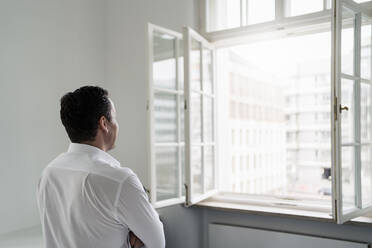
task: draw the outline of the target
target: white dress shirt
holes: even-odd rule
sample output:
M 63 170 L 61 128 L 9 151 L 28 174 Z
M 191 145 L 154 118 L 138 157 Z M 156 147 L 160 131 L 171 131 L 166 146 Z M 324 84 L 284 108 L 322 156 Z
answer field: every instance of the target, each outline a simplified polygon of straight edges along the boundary
M 71 143 L 67 152 L 60 155 L 55 159 L 44 169 L 39 182 L 37 193 L 38 202 L 45 244 L 45 248 L 125 248 L 130 247 L 128 240 L 128 234 L 131 230 L 144 244 L 146 248 L 165 248 L 163 226 L 157 213 L 150 204 L 142 185 L 137 177 L 129 168 L 121 167 L 119 162 L 107 153 L 95 147 L 88 145 Z

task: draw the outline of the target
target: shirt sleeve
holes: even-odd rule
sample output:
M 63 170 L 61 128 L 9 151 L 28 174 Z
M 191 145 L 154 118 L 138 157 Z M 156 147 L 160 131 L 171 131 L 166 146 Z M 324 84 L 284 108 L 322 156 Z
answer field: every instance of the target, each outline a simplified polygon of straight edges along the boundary
M 118 220 L 129 228 L 144 244 L 145 248 L 165 248 L 165 240 L 163 226 L 157 213 L 149 202 L 142 185 L 136 175 L 132 175 L 124 181 L 121 186 L 121 189 L 116 208 Z

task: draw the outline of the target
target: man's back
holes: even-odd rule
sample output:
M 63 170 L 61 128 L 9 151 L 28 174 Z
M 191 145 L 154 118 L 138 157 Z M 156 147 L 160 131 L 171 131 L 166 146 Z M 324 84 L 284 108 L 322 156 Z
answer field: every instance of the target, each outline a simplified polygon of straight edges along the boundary
M 78 144 L 71 144 L 67 153 L 62 154 L 49 164 L 42 174 L 38 188 L 38 197 L 41 219 L 46 242 L 46 248 L 53 247 L 79 248 L 88 247 L 111 247 L 115 248 L 128 247 L 127 241 L 129 230 L 133 231 L 142 241 L 146 247 L 164 247 L 164 239 L 163 228 L 157 214 L 148 203 L 146 195 L 136 175 L 129 168 L 121 168 L 119 163 L 108 154 L 97 148 L 88 145 Z

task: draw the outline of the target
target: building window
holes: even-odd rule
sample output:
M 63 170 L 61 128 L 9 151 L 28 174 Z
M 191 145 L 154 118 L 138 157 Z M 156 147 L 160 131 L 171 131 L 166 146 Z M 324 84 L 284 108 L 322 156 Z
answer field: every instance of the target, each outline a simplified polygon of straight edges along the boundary
M 151 190 L 155 203 L 164 202 L 163 206 L 184 201 L 191 205 L 220 191 L 238 193 L 256 197 L 270 195 L 277 198 L 312 199 L 319 203 L 325 202 L 336 221 L 341 223 L 364 214 L 372 210 L 372 167 L 370 162 L 372 146 L 371 123 L 372 116 L 371 49 L 371 18 L 365 10 L 369 3 L 358 4 L 349 0 L 321 1 L 283 0 L 269 1 L 255 1 L 251 0 L 229 1 L 206 0 L 207 19 L 205 24 L 209 31 L 221 30 L 207 33 L 211 43 L 189 28 L 185 28 L 183 35 L 177 34 L 176 41 L 184 44 L 183 54 L 184 60 L 178 60 L 180 52 L 171 53 L 160 50 L 163 54 L 173 54 L 162 62 L 170 71 L 164 74 L 168 79 L 160 84 L 155 73 L 151 73 L 149 114 L 150 118 Z M 158 68 L 154 54 L 150 61 L 153 69 Z M 180 72 L 184 73 L 185 87 L 181 81 Z M 155 32 L 148 36 L 154 42 Z M 170 40 L 169 36 L 162 34 L 162 38 Z M 259 11 L 260 7 L 263 2 L 267 5 Z M 179 66 L 181 61 L 184 66 L 183 72 Z M 164 119 L 156 119 L 157 114 Z

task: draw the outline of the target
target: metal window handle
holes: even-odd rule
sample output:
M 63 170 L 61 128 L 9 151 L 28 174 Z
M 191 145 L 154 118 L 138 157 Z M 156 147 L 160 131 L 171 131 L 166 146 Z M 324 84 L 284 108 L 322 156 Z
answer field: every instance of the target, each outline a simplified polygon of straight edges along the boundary
M 343 106 L 343 108 L 340 104 L 340 114 L 343 110 L 348 111 L 349 109 L 347 106 Z

